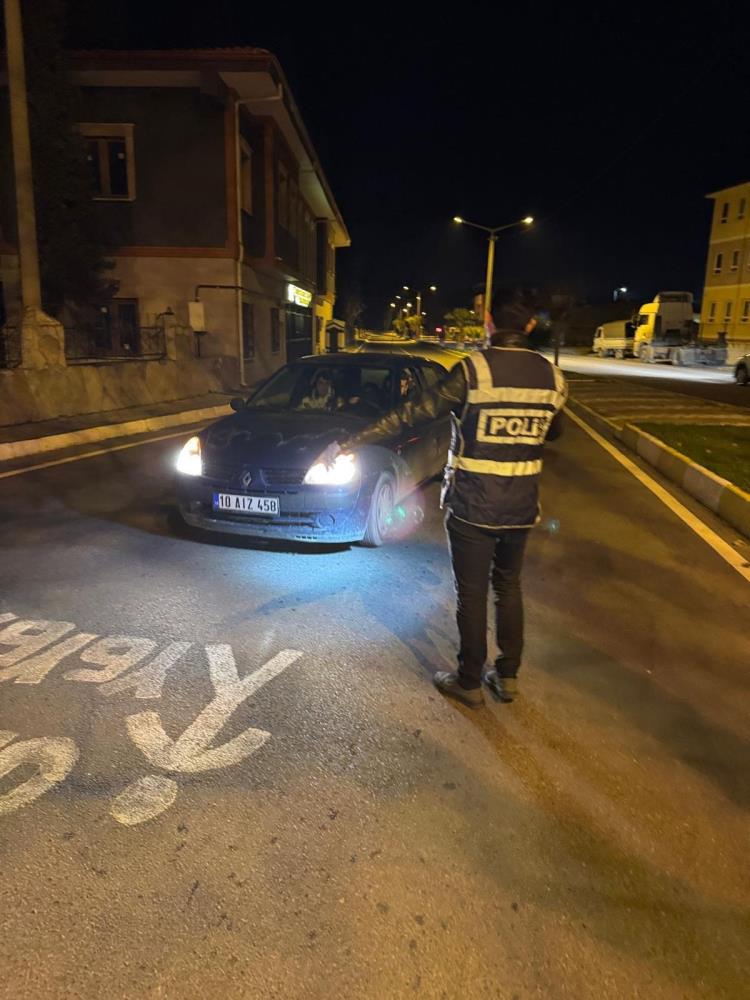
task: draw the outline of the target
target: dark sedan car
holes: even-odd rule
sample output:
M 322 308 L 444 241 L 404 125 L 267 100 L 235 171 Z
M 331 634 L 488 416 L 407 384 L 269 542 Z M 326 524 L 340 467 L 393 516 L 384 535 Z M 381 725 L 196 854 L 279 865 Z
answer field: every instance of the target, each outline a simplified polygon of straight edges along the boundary
M 373 352 L 308 357 L 282 367 L 246 400 L 233 400 L 234 412 L 187 441 L 177 462 L 180 515 L 189 526 L 218 532 L 310 542 L 361 542 L 372 547 L 382 544 L 388 532 L 394 506 L 418 484 L 435 476 L 444 465 L 450 434 L 448 417 L 412 428 L 381 445 L 363 447 L 351 455 L 342 455 L 330 466 L 319 460 L 329 443 L 355 433 L 406 399 L 413 399 L 444 377 L 446 371 L 433 361 L 408 355 L 390 356 Z

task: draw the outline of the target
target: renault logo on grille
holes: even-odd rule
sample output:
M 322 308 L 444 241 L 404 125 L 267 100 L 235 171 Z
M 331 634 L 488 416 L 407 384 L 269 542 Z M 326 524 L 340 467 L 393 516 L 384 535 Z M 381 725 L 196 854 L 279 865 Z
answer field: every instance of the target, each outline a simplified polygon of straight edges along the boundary
M 252 476 L 249 472 L 245 472 L 242 476 L 241 480 L 243 488 L 248 488 L 252 482 Z

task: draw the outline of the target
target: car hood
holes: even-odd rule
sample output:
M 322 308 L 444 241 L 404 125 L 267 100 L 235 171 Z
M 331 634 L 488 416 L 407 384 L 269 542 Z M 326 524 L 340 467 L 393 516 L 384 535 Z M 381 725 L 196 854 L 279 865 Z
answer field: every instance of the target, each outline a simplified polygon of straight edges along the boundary
M 205 459 L 231 466 L 249 464 L 274 468 L 308 468 L 333 440 L 341 440 L 363 428 L 369 421 L 353 415 L 306 412 L 262 411 L 249 408 L 222 419 L 205 430 L 201 435 Z

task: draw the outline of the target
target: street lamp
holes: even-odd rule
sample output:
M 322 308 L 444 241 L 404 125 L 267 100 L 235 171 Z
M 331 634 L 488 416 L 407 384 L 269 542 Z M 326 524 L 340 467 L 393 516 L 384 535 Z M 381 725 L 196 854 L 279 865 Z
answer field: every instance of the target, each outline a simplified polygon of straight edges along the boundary
M 454 216 L 453 221 L 459 224 L 473 227 L 488 233 L 488 254 L 484 301 L 485 317 L 485 328 L 489 333 L 489 323 L 492 295 L 495 243 L 499 232 L 518 226 L 530 226 L 535 219 L 529 215 L 517 221 L 497 227 L 488 227 L 471 222 L 460 216 Z
M 619 287 L 614 289 L 613 300 L 615 303 L 618 299 L 618 294 L 626 294 L 629 288 L 622 286 Z
M 422 307 L 422 299 L 424 292 L 420 290 L 416 295 L 416 311 L 417 315 L 421 316 L 425 316 L 427 312 L 422 312 L 421 305 Z M 437 287 L 434 285 L 430 285 L 428 290 L 433 293 L 437 292 Z M 420 330 L 421 328 L 421 319 L 420 321 Z

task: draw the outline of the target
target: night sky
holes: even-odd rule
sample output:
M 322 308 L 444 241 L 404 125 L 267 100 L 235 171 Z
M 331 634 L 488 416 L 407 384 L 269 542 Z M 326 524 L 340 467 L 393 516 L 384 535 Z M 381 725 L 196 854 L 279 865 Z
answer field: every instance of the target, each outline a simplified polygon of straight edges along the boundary
M 434 322 L 445 308 L 470 304 L 473 288 L 483 281 L 486 246 L 480 233 L 450 223 L 455 213 L 486 225 L 499 225 L 532 213 L 538 221 L 531 230 L 503 233 L 498 243 L 496 283 L 570 292 L 595 300 L 611 299 L 613 287 L 625 284 L 640 301 L 667 287 L 701 291 L 710 213 L 705 193 L 750 179 L 750 76 L 747 54 L 748 19 L 722 4 L 711 4 L 711 27 L 687 18 L 685 6 L 670 17 L 655 8 L 639 16 L 637 6 L 579 7 L 545 15 L 542 5 L 519 4 L 515 13 L 471 3 L 453 4 L 441 15 L 436 5 L 418 14 L 405 6 L 316 5 L 133 1 L 112 6 L 90 0 L 70 0 L 69 44 L 74 47 L 165 48 L 255 45 L 273 50 L 285 69 L 352 237 L 352 248 L 338 253 L 340 297 L 360 288 L 369 325 L 381 326 L 388 301 L 402 284 L 440 286 L 430 319 Z

